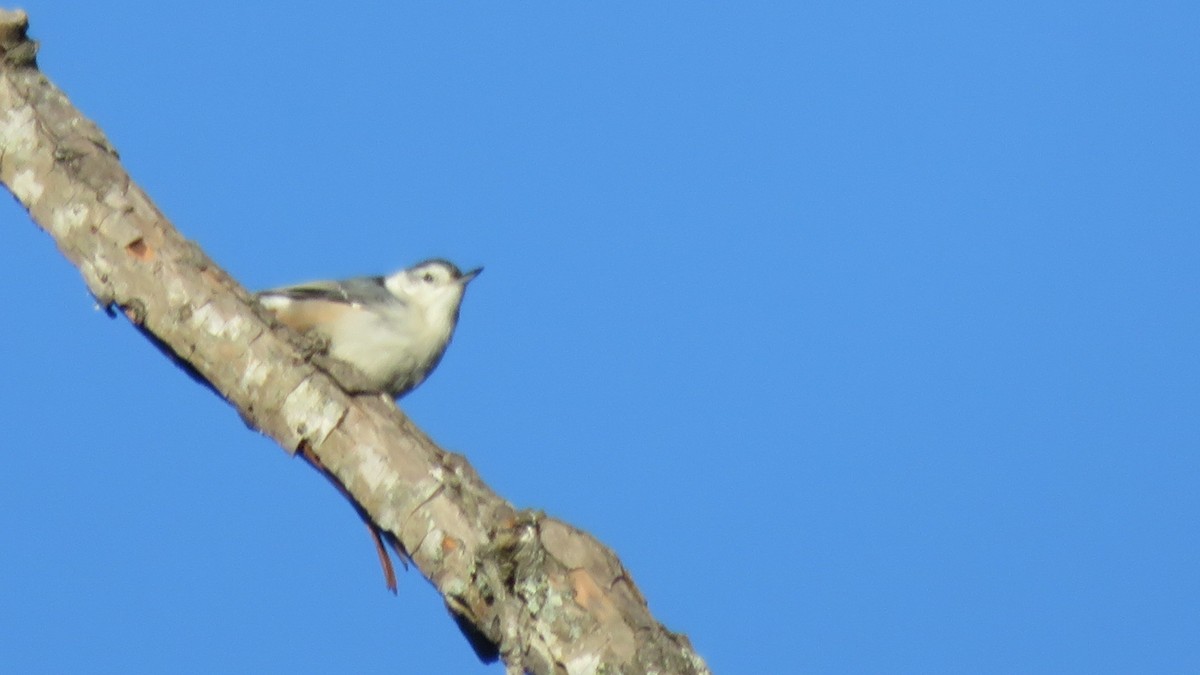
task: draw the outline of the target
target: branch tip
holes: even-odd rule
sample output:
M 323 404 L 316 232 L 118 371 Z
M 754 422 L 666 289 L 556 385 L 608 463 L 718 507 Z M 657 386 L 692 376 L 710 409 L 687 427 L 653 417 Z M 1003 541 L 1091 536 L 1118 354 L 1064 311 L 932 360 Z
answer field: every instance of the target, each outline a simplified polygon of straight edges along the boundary
M 34 66 L 38 46 L 37 42 L 29 39 L 27 33 L 29 24 L 26 12 L 20 9 L 12 10 L 0 9 L 0 51 L 5 65 L 14 66 Z

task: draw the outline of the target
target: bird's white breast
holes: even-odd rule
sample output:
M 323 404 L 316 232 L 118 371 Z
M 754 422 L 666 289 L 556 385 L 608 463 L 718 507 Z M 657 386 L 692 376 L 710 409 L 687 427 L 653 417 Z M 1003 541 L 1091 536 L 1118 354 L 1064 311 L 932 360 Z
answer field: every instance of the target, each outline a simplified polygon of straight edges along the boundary
M 448 322 L 431 322 L 424 313 L 403 305 L 388 308 L 368 310 L 356 305 L 335 327 L 330 335 L 330 355 L 353 365 L 365 374 L 381 390 L 397 393 L 410 389 L 423 381 L 442 354 L 448 341 L 453 325 Z

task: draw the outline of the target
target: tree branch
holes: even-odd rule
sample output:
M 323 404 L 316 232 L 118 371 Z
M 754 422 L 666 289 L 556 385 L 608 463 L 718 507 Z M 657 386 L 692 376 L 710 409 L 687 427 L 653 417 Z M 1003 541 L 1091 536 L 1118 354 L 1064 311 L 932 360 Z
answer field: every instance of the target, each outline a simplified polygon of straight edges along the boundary
M 489 489 L 463 457 L 441 450 L 396 407 L 378 397 L 350 397 L 306 358 L 294 334 L 271 321 L 238 283 L 178 233 L 122 168 L 114 149 L 94 123 L 84 118 L 36 67 L 36 44 L 27 38 L 25 12 L 0 11 L 0 179 L 78 269 L 100 305 L 121 310 L 135 326 L 233 405 L 248 424 L 277 440 L 288 452 L 309 451 L 378 527 L 401 548 L 438 591 L 481 658 L 502 656 L 510 673 L 708 673 L 684 636 L 672 633 L 651 617 L 644 599 L 615 555 L 587 533 L 534 511 L 520 511 Z

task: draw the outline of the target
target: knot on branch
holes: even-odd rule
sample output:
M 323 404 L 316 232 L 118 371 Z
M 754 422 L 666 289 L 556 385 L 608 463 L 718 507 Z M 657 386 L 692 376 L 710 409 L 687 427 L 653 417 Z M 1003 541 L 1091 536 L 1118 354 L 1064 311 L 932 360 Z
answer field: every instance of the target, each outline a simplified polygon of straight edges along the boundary
M 0 10 L 0 57 L 6 67 L 36 67 L 36 55 L 38 48 L 38 43 L 28 38 L 27 34 L 28 26 L 28 17 L 24 10 Z

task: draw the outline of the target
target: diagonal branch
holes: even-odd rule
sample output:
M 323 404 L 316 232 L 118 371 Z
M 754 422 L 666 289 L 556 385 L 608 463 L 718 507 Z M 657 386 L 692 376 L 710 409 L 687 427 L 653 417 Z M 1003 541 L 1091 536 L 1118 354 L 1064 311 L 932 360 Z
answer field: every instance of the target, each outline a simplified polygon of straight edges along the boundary
M 482 659 L 502 657 L 511 673 L 708 673 L 684 636 L 669 632 L 650 615 L 644 599 L 615 555 L 588 534 L 537 512 L 519 511 L 487 487 L 464 458 L 440 449 L 397 408 L 378 397 L 351 397 L 308 361 L 291 331 L 272 323 L 241 286 L 192 243 L 183 238 L 123 170 L 113 148 L 95 124 L 83 117 L 36 67 L 36 43 L 26 38 L 26 13 L 0 10 L 0 179 L 81 273 L 88 287 L 103 306 L 119 309 L 148 337 L 227 400 L 249 424 L 275 439 L 288 453 L 309 452 L 347 492 L 371 521 L 399 546 L 438 591 Z

